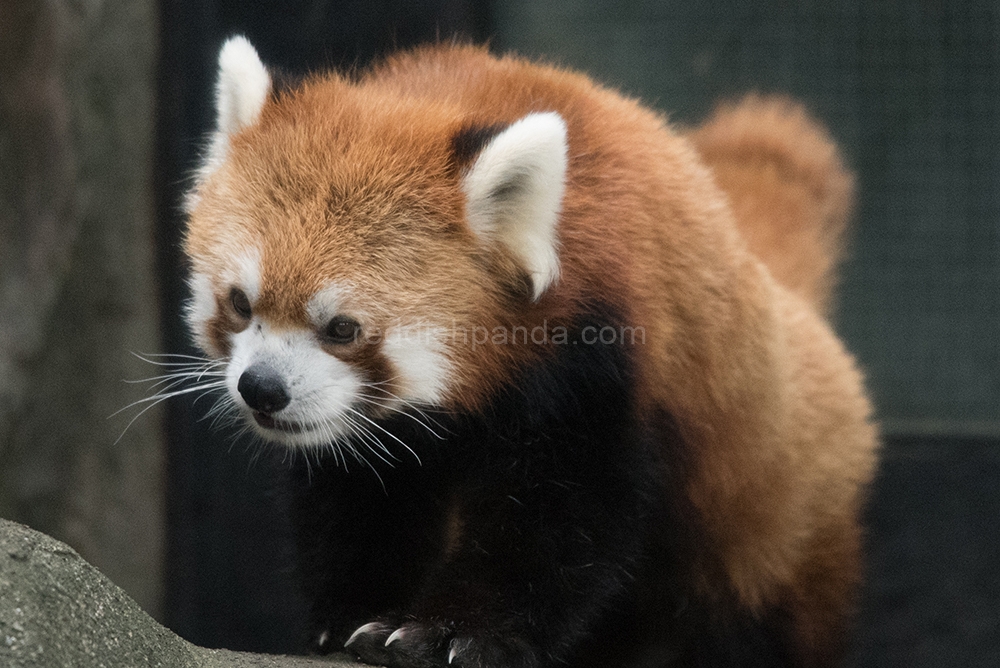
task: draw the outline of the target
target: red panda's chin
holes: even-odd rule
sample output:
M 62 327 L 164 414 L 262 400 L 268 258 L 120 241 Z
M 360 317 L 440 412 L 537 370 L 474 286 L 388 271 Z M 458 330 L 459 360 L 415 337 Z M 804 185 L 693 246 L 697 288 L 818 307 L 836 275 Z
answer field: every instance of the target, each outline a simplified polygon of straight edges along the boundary
M 265 441 L 284 446 L 307 448 L 326 445 L 344 438 L 348 435 L 350 430 L 338 419 L 328 416 L 318 420 L 298 420 L 279 417 L 251 409 L 243 408 L 243 419 L 252 430 Z
M 253 411 L 248 417 L 248 421 L 258 435 L 266 441 L 279 445 L 295 448 L 308 448 L 324 446 L 343 437 L 342 429 L 337 428 L 336 423 L 332 423 L 322 425 L 280 420 L 263 413 Z
M 253 411 L 252 416 L 257 425 L 265 429 L 294 434 L 302 433 L 310 429 L 310 427 L 294 422 L 276 419 L 271 415 L 258 411 Z

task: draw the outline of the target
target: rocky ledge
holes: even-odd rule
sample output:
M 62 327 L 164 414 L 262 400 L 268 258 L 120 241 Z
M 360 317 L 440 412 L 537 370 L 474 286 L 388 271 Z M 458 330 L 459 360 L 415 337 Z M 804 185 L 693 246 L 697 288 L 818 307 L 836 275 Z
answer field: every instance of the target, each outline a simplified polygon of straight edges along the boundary
M 177 667 L 208 668 L 359 668 L 359 664 L 342 655 L 323 659 L 253 654 L 200 648 L 182 639 L 151 618 L 136 603 L 67 545 L 19 524 L 0 519 L 0 665 L 11 668 L 98 667 L 104 668 Z

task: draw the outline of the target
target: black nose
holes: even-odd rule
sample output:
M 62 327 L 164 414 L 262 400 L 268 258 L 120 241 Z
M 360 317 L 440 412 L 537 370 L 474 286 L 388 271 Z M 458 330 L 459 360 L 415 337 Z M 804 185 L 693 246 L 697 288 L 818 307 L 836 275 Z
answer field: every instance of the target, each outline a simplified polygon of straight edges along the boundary
M 279 373 L 264 365 L 256 364 L 246 369 L 239 378 L 237 389 L 247 404 L 254 410 L 267 414 L 271 414 L 281 410 L 290 403 L 290 397 Z

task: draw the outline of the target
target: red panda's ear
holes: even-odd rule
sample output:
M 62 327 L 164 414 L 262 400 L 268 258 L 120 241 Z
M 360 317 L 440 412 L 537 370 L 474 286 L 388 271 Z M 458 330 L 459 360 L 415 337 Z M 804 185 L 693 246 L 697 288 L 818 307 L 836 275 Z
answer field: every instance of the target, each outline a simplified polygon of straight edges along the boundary
M 230 135 L 256 121 L 271 89 L 271 80 L 268 72 L 261 61 L 255 49 L 245 37 L 235 36 L 228 39 L 221 48 L 219 56 L 219 76 L 216 88 L 217 132 Z
M 567 132 L 564 120 L 554 112 L 529 114 L 497 134 L 483 147 L 464 176 L 462 184 L 467 200 L 467 209 L 470 227 L 485 241 L 503 243 L 522 264 L 532 279 L 534 300 L 538 299 L 559 277 L 559 262 L 556 229 L 563 196 L 567 162 Z
M 221 48 L 218 60 L 219 72 L 216 87 L 216 127 L 210 148 L 201 172 L 202 177 L 211 173 L 224 161 L 230 135 L 256 122 L 272 87 L 271 77 L 254 48 L 245 37 L 235 36 L 228 39 Z

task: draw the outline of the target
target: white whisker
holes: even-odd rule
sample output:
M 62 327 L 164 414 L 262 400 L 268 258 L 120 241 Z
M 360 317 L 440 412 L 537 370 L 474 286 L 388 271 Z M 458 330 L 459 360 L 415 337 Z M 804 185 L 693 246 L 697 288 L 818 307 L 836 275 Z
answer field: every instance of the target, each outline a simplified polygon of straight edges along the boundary
M 396 441 L 412 454 L 417 461 L 418 465 L 423 465 L 419 457 L 414 450 L 409 447 L 406 443 L 373 420 L 364 415 L 362 412 L 352 409 L 348 409 L 355 415 L 356 415 L 384 433 Z
M 312 477 L 313 465 L 320 466 L 326 457 L 346 471 L 353 461 L 371 470 L 385 489 L 379 469 L 382 464 L 393 468 L 401 460 L 394 447 L 388 447 L 387 436 L 399 445 L 422 466 L 422 461 L 416 450 L 389 429 L 380 416 L 404 415 L 436 438 L 443 440 L 441 424 L 421 406 L 394 393 L 394 378 L 362 384 L 361 392 L 354 394 L 354 404 L 338 410 L 326 405 L 325 388 L 315 388 L 305 396 L 296 398 L 296 416 L 311 416 L 299 424 L 313 431 L 310 437 L 290 439 L 291 444 L 303 440 L 304 448 L 285 448 L 284 461 L 291 465 L 300 454 L 305 458 L 308 475 Z M 240 403 L 227 391 L 229 359 L 210 359 L 187 355 L 133 353 L 137 358 L 162 370 L 148 378 L 125 381 L 144 386 L 150 394 L 116 411 L 113 416 L 129 410 L 138 410 L 123 430 L 122 436 L 135 421 L 147 411 L 165 401 L 181 396 L 193 395 L 192 406 L 212 393 L 216 395 L 200 420 L 209 420 L 211 428 L 237 426 L 230 433 L 230 447 L 248 435 L 252 441 L 248 447 L 260 447 L 267 440 L 240 407 Z M 257 448 L 250 460 L 251 464 L 259 459 L 261 450 Z
M 389 390 L 379 386 L 387 383 L 385 381 L 380 383 L 366 383 L 366 387 L 370 388 L 385 395 L 389 399 L 402 405 L 428 422 L 432 423 L 443 431 L 447 431 L 442 425 L 418 405 L 394 393 Z M 403 410 L 389 402 L 386 405 L 381 403 L 377 404 L 387 409 L 392 410 L 407 416 L 415 420 L 436 437 L 443 440 L 443 437 L 436 432 L 427 424 L 418 420 L 412 413 Z M 382 402 L 387 400 L 382 397 L 375 397 L 371 395 L 360 394 L 361 397 L 369 400 Z
M 413 404 L 404 401 L 404 407 L 402 408 L 391 403 L 387 403 L 383 400 L 370 395 L 358 394 L 357 396 L 365 403 L 399 414 L 417 423 L 432 435 L 440 440 L 444 440 L 444 437 L 437 432 L 426 422 L 420 419 L 417 415 L 421 416 L 429 422 L 433 422 L 437 426 L 443 430 L 443 428 L 439 423 Z
M 147 363 L 166 369 L 166 373 L 139 380 L 125 380 L 131 384 L 146 384 L 150 395 L 132 402 L 111 414 L 109 419 L 133 408 L 141 408 L 128 422 L 116 441 L 120 442 L 128 430 L 141 416 L 154 407 L 170 399 L 190 394 L 197 393 L 196 402 L 206 395 L 226 387 L 225 368 L 228 360 L 212 360 L 189 355 L 173 354 L 141 354 L 133 352 L 133 356 Z
M 133 407 L 144 404 L 151 404 L 141 411 L 144 412 L 153 406 L 167 399 L 182 395 L 205 390 L 207 391 L 224 387 L 224 383 L 220 381 L 215 381 L 177 390 L 165 392 L 160 392 L 152 396 L 137 400 L 114 412 L 109 417 L 113 417 Z
M 369 446 L 369 450 L 378 458 L 392 468 L 395 464 L 385 457 L 387 456 L 398 460 L 384 445 L 375 435 L 361 425 L 356 422 L 349 416 L 346 415 L 342 418 L 350 425 L 356 436 Z M 384 457 L 379 451 L 386 454 Z

